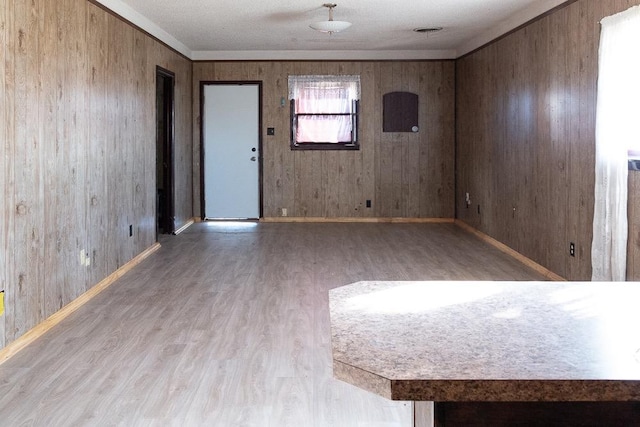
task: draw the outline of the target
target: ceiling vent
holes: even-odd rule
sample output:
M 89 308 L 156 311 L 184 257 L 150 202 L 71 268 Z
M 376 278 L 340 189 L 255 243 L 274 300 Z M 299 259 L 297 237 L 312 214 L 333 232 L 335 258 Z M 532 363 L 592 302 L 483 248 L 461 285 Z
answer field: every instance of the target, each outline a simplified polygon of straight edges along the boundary
M 414 28 L 413 31 L 419 33 L 427 33 L 429 34 L 438 32 L 444 29 L 442 28 L 444 27 L 420 27 L 418 28 Z

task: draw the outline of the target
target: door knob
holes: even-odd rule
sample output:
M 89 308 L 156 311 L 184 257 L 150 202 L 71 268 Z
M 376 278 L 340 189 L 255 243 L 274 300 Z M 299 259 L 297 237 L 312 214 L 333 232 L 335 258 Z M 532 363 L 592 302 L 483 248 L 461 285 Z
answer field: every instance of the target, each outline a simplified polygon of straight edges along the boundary
M 250 160 L 255 162 L 256 161 L 256 157 L 254 156 L 253 155 L 250 159 Z

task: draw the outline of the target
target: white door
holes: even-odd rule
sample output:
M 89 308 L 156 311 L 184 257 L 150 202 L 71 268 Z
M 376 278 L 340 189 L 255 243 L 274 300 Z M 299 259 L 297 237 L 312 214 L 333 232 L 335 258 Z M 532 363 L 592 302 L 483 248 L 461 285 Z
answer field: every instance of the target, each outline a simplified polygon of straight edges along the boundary
M 232 218 L 236 219 L 259 218 L 260 212 L 259 171 L 259 84 L 210 84 L 204 86 L 203 130 L 204 170 L 204 198 L 205 218 L 211 219 Z

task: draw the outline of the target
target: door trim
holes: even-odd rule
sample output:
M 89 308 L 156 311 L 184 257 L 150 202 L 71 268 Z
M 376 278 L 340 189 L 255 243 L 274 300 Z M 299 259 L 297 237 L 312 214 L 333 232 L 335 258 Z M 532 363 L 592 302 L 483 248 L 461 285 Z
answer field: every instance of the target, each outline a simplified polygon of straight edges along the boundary
M 241 81 L 221 81 L 201 80 L 199 85 L 200 95 L 200 190 L 200 207 L 201 211 L 200 216 L 201 220 L 205 220 L 205 179 L 204 136 L 204 87 L 210 85 L 258 85 L 258 182 L 259 204 L 259 218 L 263 218 L 263 136 L 262 132 L 263 112 L 263 92 L 262 88 L 263 82 L 251 80 Z
M 156 84 L 159 77 L 164 78 L 164 101 L 165 121 L 165 139 L 163 142 L 163 151 L 164 159 L 168 166 L 163 174 L 164 180 L 163 186 L 168 183 L 167 194 L 164 201 L 163 224 L 163 233 L 168 234 L 175 232 L 175 167 L 174 163 L 175 127 L 175 73 L 160 66 L 156 66 Z M 156 202 L 156 222 L 158 217 L 158 207 Z M 159 224 L 156 224 L 156 234 L 158 229 Z M 157 182 L 156 184 L 156 193 L 157 191 Z

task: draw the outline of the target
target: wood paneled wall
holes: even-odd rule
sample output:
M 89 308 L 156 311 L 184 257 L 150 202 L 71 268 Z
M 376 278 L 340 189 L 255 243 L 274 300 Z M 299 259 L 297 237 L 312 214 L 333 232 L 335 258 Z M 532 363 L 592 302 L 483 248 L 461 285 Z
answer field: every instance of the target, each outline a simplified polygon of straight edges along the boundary
M 283 208 L 287 208 L 289 216 L 302 217 L 439 217 L 452 218 L 454 214 L 454 61 L 378 62 L 296 62 L 274 61 L 270 62 L 195 62 L 193 83 L 194 99 L 194 212 L 200 212 L 200 81 L 231 81 L 254 80 L 263 81 L 263 211 L 265 217 L 279 217 Z M 288 95 L 287 76 L 297 74 L 360 74 L 362 89 L 359 151 L 291 151 L 289 144 L 289 110 L 287 101 L 282 107 L 280 100 Z M 420 131 L 416 133 L 382 133 L 382 95 L 392 91 L 409 91 L 419 94 Z M 266 127 L 275 127 L 275 136 L 266 136 Z M 366 208 L 366 199 L 372 200 L 372 208 Z
M 2 162 L 0 168 L 0 251 L 2 288 L 6 290 L 6 313 L 0 320 L 1 344 L 9 343 L 74 299 L 151 245 L 156 241 L 155 218 L 156 189 L 155 182 L 155 71 L 158 64 L 176 73 L 176 213 L 178 225 L 192 217 L 191 184 L 192 171 L 191 96 L 192 63 L 87 0 L 3 0 L 0 4 L 0 58 L 3 68 L 0 77 L 3 85 L 0 126 Z M 81 250 L 89 257 L 90 266 L 80 265 Z M 134 228 L 133 237 L 129 237 L 129 224 Z
M 9 195 L 7 191 L 7 177 L 12 169 L 6 157 L 5 152 L 8 146 L 7 141 L 7 127 L 6 118 L 8 114 L 7 107 L 5 67 L 7 20 L 6 12 L 7 10 L 7 2 L 0 2 L 0 63 L 3 67 L 0 71 L 0 85 L 3 89 L 0 99 L 0 155 L 2 158 L 0 161 L 0 292 L 6 288 L 8 259 L 7 260 L 8 238 L 7 234 L 10 228 L 8 220 L 12 215 L 7 213 L 7 209 L 13 209 L 12 199 L 6 200 Z M 0 313 L 0 348 L 5 347 L 5 316 Z M 4 298 L 5 295 L 0 294 L 0 298 Z
M 595 148 L 595 118 L 599 31 L 599 22 L 602 18 L 638 4 L 640 0 L 579 0 L 484 48 L 457 61 L 457 147 L 456 167 L 457 172 L 456 209 L 457 217 L 569 280 L 590 280 Z M 569 256 L 569 242 L 576 243 L 576 257 Z M 465 192 L 470 192 L 471 206 L 465 203 Z

